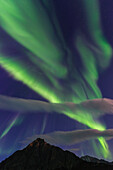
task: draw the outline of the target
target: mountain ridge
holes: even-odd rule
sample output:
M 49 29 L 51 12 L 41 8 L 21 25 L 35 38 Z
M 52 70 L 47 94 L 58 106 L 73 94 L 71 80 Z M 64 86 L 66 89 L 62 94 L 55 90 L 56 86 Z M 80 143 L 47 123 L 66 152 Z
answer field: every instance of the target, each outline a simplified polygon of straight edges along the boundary
M 7 158 L 3 161 L 0 164 L 0 170 L 64 170 L 85 169 L 89 170 L 90 169 L 98 169 L 102 168 L 105 169 L 109 169 L 109 170 L 113 169 L 113 165 L 105 163 L 99 162 L 101 163 L 95 162 L 88 162 L 82 158 L 77 157 L 74 153 L 72 153 L 69 151 L 64 151 L 60 148 L 49 144 L 44 141 L 43 139 L 39 138 L 36 139 L 36 140 L 31 143 L 26 147 L 22 150 L 17 151 L 8 158 Z

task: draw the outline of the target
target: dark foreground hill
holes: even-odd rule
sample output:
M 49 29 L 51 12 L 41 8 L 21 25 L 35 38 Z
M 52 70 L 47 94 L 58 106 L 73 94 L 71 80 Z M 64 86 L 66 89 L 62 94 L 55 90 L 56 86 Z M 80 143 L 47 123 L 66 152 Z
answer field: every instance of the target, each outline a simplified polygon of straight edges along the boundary
M 103 162 L 100 161 L 99 163 L 95 161 L 90 162 L 85 161 L 85 157 L 82 159 L 78 157 L 72 153 L 68 151 L 64 151 L 61 149 L 57 147 L 51 145 L 47 143 L 42 139 L 38 138 L 30 144 L 24 149 L 16 152 L 11 156 L 2 162 L 0 164 L 0 170 L 94 170 L 96 169 L 101 170 L 99 169 L 107 170 L 113 170 L 113 165 L 106 162 L 107 161 Z M 87 157 L 86 160 L 88 159 L 89 160 Z

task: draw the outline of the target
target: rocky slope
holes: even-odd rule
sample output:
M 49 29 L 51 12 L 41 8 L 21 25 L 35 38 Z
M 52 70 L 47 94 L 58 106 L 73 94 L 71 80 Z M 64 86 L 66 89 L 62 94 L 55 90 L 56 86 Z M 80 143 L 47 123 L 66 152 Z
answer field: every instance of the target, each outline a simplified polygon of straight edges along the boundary
M 98 159 L 87 155 L 86 156 L 82 156 L 81 159 L 88 162 L 98 163 L 102 163 L 106 164 L 113 165 L 113 162 L 109 162 L 102 159 Z
M 50 145 L 47 143 L 42 139 L 38 138 L 30 144 L 24 149 L 16 152 L 11 156 L 5 160 L 1 163 L 0 164 L 0 170 L 76 170 L 85 170 L 83 169 L 87 170 L 92 169 L 90 170 L 96 169 L 100 170 L 101 169 L 109 170 L 113 169 L 113 165 L 110 165 L 106 163 L 88 162 L 81 159 L 72 153 L 68 151 L 64 151 L 61 149 L 57 147 Z

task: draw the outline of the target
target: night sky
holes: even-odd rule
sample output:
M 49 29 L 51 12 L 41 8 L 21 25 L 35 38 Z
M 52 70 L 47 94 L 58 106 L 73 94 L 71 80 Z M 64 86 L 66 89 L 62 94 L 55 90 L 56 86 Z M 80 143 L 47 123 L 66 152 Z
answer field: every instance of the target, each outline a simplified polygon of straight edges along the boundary
M 26 0 L 24 2 L 16 0 L 4 2 L 0 0 L 0 33 L 1 37 L 0 42 L 0 95 L 18 98 L 31 99 L 53 103 L 60 103 L 67 102 L 80 103 L 89 99 L 104 98 L 108 98 L 113 99 L 113 58 L 112 54 L 113 40 L 113 1 L 99 0 L 77 0 L 46 0 L 29 0 L 29 4 Z M 45 111 L 36 113 L 32 112 L 29 114 L 20 114 L 20 111 L 15 112 L 10 110 L 0 109 L 0 161 L 7 157 L 17 150 L 25 147 L 29 142 L 25 143 L 26 139 L 39 134 L 40 135 L 47 134 L 56 131 L 65 131 L 65 132 L 77 130 L 94 129 L 93 122 L 91 126 L 84 122 L 82 116 L 80 121 L 73 117 L 71 112 L 66 111 L 63 115 L 53 111 L 51 115 Z M 107 141 L 111 155 L 107 154 L 104 149 L 104 145 L 97 139 L 90 139 L 70 146 L 57 145 L 65 149 L 67 149 L 74 152 L 77 156 L 89 155 L 109 160 L 113 160 L 113 139 Z M 97 122 L 104 126 L 107 129 L 113 129 L 113 116 L 108 114 L 98 118 Z M 97 127 L 97 130 L 102 130 Z M 86 117 L 86 119 L 91 120 Z

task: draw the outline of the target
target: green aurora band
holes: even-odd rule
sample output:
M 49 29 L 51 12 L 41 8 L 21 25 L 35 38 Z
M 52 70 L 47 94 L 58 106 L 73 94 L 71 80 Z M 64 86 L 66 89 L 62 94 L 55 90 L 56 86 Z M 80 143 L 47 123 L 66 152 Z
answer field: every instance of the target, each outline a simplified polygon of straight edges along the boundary
M 17 116 L 18 117 L 17 115 L 14 119 L 4 131 L 2 134 L 1 136 L 0 134 L 0 139 L 4 137 L 10 130 L 15 124 L 17 120 Z
M 12 37 L 19 43 L 24 47 L 23 56 L 18 57 L 14 56 L 6 56 L 2 51 L 3 45 L 1 41 L 0 65 L 6 70 L 17 80 L 21 81 L 34 91 L 42 96 L 50 102 L 55 103 L 69 102 L 78 103 L 87 99 L 102 98 L 101 92 L 96 83 L 99 77 L 98 68 L 102 69 L 106 68 L 109 64 L 112 53 L 111 47 L 110 46 L 105 39 L 101 30 L 98 0 L 90 0 L 90 2 L 87 0 L 81 0 L 81 3 L 84 4 L 84 9 L 86 17 L 88 30 L 91 42 L 88 41 L 84 34 L 80 32 L 76 37 L 75 33 L 75 47 L 78 51 L 80 55 L 82 62 L 82 69 L 78 71 L 75 67 L 71 59 L 73 55 L 71 51 L 64 40 L 62 33 L 59 26 L 52 1 L 52 0 L 44 1 L 46 0 L 37 0 L 37 2 L 33 2 L 33 0 L 0 0 L 0 24 L 3 29 Z M 107 128 L 95 119 L 94 119 L 92 115 L 87 113 L 75 115 L 75 114 L 68 110 L 62 114 L 64 114 L 77 121 L 93 129 L 101 130 L 105 130 Z M 110 152 L 107 144 L 104 138 L 98 138 L 100 144 L 99 145 L 100 151 L 95 153 L 102 155 L 106 158 L 110 157 Z M 5 130 L 1 136 L 2 137 L 9 131 L 14 124 L 16 120 L 14 119 L 10 126 Z M 37 7 L 35 7 L 35 3 L 37 3 Z M 94 149 L 96 145 L 94 141 Z M 88 45 L 92 43 L 92 46 Z M 62 80 L 62 83 L 59 82 Z

